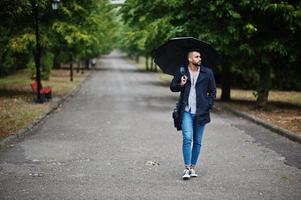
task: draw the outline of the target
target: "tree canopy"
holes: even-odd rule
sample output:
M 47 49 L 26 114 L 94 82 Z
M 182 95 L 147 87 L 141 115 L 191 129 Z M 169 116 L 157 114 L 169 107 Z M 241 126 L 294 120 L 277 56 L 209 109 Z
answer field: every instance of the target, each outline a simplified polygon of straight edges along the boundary
M 195 0 L 191 1 L 177 0 L 170 0 L 146 2 L 139 0 L 127 0 L 121 11 L 122 18 L 126 26 L 124 33 L 122 46 L 128 54 L 137 53 L 141 55 L 147 55 L 157 47 L 171 37 L 188 36 L 192 36 L 211 43 L 218 51 L 222 59 L 219 67 L 214 69 L 222 84 L 222 99 L 226 100 L 230 99 L 230 90 L 232 83 L 241 87 L 255 90 L 255 94 L 257 98 L 258 105 L 265 105 L 268 97 L 268 91 L 271 89 L 280 89 L 301 90 L 300 64 L 301 52 L 300 34 L 301 28 L 301 3 L 296 1 L 284 1 L 264 0 L 260 1 L 240 0 Z
M 80 59 L 88 59 L 109 52 L 114 46 L 114 34 L 116 27 L 114 20 L 113 8 L 107 0 L 76 0 L 60 1 L 59 9 L 55 11 L 51 9 L 51 1 L 47 0 L 4 0 L 0 2 L 0 16 L 2 19 L 0 23 L 0 75 L 4 75 L 14 69 L 24 67 L 33 57 L 35 49 L 35 37 L 34 26 L 33 5 L 36 3 L 39 11 L 38 19 L 40 40 L 43 55 L 47 55 L 47 52 L 53 54 L 56 60 L 65 62 Z

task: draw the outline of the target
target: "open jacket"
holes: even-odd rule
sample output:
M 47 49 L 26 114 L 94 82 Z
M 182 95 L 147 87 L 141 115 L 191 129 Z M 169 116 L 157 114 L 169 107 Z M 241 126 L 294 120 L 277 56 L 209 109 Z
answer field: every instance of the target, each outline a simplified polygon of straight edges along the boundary
M 197 122 L 200 126 L 210 122 L 210 110 L 214 104 L 214 100 L 216 96 L 216 86 L 214 76 L 212 70 L 204 66 L 200 66 L 200 71 L 197 79 L 196 86 L 196 110 Z M 189 71 L 186 65 L 184 74 L 188 77 L 186 84 L 182 87 L 180 86 L 181 78 L 184 75 L 180 73 L 180 68 L 174 76 L 172 81 L 170 85 L 171 92 L 181 92 L 180 110 L 183 112 L 188 104 L 188 100 L 191 84 L 191 79 Z

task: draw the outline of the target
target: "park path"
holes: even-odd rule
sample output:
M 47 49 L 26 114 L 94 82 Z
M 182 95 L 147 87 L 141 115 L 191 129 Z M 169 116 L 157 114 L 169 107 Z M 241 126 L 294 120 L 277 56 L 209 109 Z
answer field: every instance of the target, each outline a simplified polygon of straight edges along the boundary
M 300 145 L 254 124 L 226 113 L 213 113 L 211 123 L 206 127 L 203 143 L 202 152 L 198 168 L 199 177 L 185 182 L 181 178 L 183 168 L 181 150 L 181 135 L 173 127 L 171 119 L 171 111 L 177 95 L 170 92 L 168 87 L 161 82 L 155 74 L 141 72 L 123 58 L 120 53 L 114 52 L 102 58 L 100 63 L 90 79 L 85 82 L 79 92 L 23 140 L 16 143 L 12 146 L 0 149 L 0 199 L 60 199 L 187 199 L 230 199 L 274 199 L 293 200 L 301 199 L 301 176 L 300 157 L 301 149 Z

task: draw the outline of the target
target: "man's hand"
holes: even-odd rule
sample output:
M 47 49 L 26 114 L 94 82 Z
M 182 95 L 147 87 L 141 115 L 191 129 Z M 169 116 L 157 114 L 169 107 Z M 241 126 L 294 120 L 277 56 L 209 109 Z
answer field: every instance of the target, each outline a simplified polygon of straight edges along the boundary
M 181 77 L 180 87 L 181 86 L 182 87 L 186 84 L 187 80 L 187 75 L 186 77 L 185 75 Z

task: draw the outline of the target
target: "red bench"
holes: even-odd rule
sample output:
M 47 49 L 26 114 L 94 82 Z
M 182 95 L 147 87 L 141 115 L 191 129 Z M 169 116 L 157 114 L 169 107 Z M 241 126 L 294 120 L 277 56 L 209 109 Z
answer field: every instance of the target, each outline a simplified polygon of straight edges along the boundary
M 52 88 L 48 86 L 43 88 L 41 88 L 40 92 L 42 100 L 50 100 L 52 97 Z M 31 87 L 34 93 L 35 97 L 37 97 L 38 89 L 37 91 L 38 86 L 37 81 L 33 81 L 35 82 L 31 83 Z

